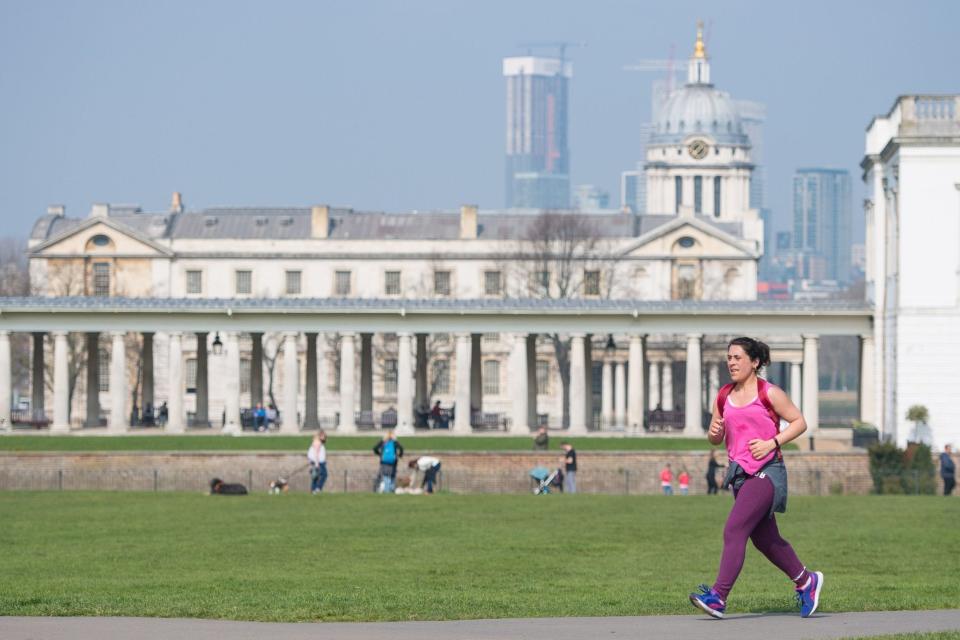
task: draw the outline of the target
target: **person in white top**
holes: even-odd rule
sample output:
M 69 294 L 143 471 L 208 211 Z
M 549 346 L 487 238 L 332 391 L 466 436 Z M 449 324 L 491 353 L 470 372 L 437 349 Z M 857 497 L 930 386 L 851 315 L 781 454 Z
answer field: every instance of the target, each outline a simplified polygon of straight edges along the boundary
M 326 435 L 322 430 L 314 436 L 313 441 L 307 452 L 311 478 L 311 493 L 315 495 L 322 492 L 325 483 L 328 476 L 326 461 L 326 451 L 325 447 Z
M 424 489 L 425 493 L 432 494 L 437 474 L 442 466 L 438 458 L 427 456 L 421 456 L 408 462 L 408 467 L 424 473 L 424 477 L 421 485 Z

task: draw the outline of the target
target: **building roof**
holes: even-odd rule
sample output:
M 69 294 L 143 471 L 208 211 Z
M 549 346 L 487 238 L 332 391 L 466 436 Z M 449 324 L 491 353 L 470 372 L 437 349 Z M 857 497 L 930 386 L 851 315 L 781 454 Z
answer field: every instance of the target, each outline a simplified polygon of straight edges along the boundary
M 302 240 L 311 237 L 312 213 L 309 207 L 216 207 L 180 213 L 147 213 L 127 208 L 117 211 L 112 208 L 107 219 L 114 225 L 153 240 L 222 239 Z M 460 211 L 447 211 L 396 213 L 357 211 L 332 207 L 329 211 L 329 239 L 388 240 L 457 240 L 460 233 Z M 638 237 L 676 220 L 676 215 L 640 215 L 617 212 L 589 213 L 565 211 L 562 215 L 576 216 L 595 227 L 599 236 L 611 238 Z M 501 211 L 481 211 L 478 215 L 477 238 L 483 240 L 517 240 L 527 238 L 531 227 L 538 218 L 533 212 Z M 71 218 L 55 215 L 44 215 L 36 221 L 30 239 L 41 242 L 69 234 L 91 218 Z M 697 217 L 700 221 L 739 238 L 742 226 L 735 222 L 719 222 L 707 217 Z

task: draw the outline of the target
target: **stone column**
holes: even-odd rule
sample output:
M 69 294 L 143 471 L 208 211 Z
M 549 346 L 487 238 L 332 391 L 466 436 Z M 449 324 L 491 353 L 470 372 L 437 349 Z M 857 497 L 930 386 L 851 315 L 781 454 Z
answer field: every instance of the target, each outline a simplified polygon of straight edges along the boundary
M 416 388 L 415 405 L 418 410 L 425 408 L 429 409 L 430 401 L 428 397 L 429 388 L 428 385 L 428 362 L 427 341 L 428 335 L 423 333 L 417 333 L 416 338 Z
M 287 332 L 284 337 L 283 352 L 284 379 L 283 384 L 283 395 L 281 413 L 281 433 L 299 433 L 298 414 L 299 366 L 297 350 L 297 342 L 298 334 L 294 332 Z
M 808 429 L 805 436 L 811 439 L 815 440 L 819 427 L 818 389 L 819 385 L 818 372 L 818 335 L 803 335 L 803 393 L 802 412 L 807 424 Z M 813 450 L 815 442 L 809 447 Z
M 526 337 L 525 352 L 527 379 L 527 404 L 528 416 L 527 423 L 528 427 L 533 428 L 537 427 L 538 423 L 538 415 L 537 398 L 538 394 L 537 375 L 537 352 L 536 348 L 537 334 L 528 334 Z
M 592 428 L 594 419 L 593 416 L 594 397 L 593 390 L 593 351 L 592 334 L 586 334 L 584 337 L 584 365 L 583 369 L 584 375 L 585 400 L 584 405 L 585 423 L 588 430 Z
M 196 335 L 196 380 L 195 395 L 196 399 L 194 421 L 194 426 L 209 426 L 209 400 L 207 342 L 208 333 L 199 331 Z
M 469 434 L 471 430 L 471 413 L 470 409 L 472 385 L 471 378 L 472 341 L 469 333 L 456 334 L 456 368 L 455 391 L 455 407 L 454 432 L 460 434 Z
M 11 413 L 12 391 L 12 367 L 10 337 L 9 331 L 0 330 L 0 430 L 12 430 Z
M 791 362 L 790 375 L 790 388 L 789 392 L 791 401 L 798 407 L 802 407 L 802 377 L 801 362 Z
M 111 360 L 110 375 L 110 407 L 109 432 L 122 433 L 128 429 L 127 401 L 127 388 L 125 342 L 125 332 L 112 332 Z
M 614 382 L 614 393 L 615 407 L 614 424 L 618 427 L 625 427 L 626 421 L 626 379 L 625 362 L 619 361 L 615 363 Z
M 100 384 L 99 365 L 99 333 L 89 332 L 85 334 L 86 348 L 86 408 L 85 427 L 96 427 L 100 426 L 99 420 L 100 416 L 99 388 Z
M 627 426 L 632 429 L 642 431 L 644 419 L 645 400 L 644 395 L 645 391 L 644 370 L 644 346 L 645 338 L 640 335 L 630 335 L 629 346 L 627 406 Z
M 142 335 L 142 390 L 141 394 L 142 402 L 142 409 L 146 409 L 148 405 L 155 409 L 154 378 L 154 356 L 153 343 L 154 333 L 145 331 Z
M 698 438 L 704 435 L 702 424 L 702 404 L 701 400 L 702 390 L 701 334 L 687 334 L 685 393 L 685 421 L 684 436 L 694 438 Z
M 165 431 L 169 433 L 183 433 L 185 429 L 184 400 L 184 379 L 182 349 L 182 335 L 178 332 L 169 333 L 168 386 L 168 394 L 167 407 L 168 417 Z
M 614 413 L 613 364 L 609 359 L 605 359 L 602 365 L 601 406 L 601 428 L 606 429 L 613 425 Z
M 481 344 L 482 338 L 482 334 L 471 334 L 470 380 L 470 403 L 471 411 L 482 412 L 483 408 L 482 361 L 482 349 Z
M 648 406 L 649 410 L 655 410 L 661 404 L 660 381 L 660 365 L 655 362 L 650 362 L 649 365 L 650 389 L 650 396 Z
M 530 430 L 529 417 L 528 370 L 527 335 L 523 333 L 516 333 L 511 337 L 513 341 L 508 375 L 511 403 L 511 415 L 510 432 L 517 435 L 528 435 Z
M 54 334 L 54 391 L 53 395 L 54 407 L 53 421 L 51 425 L 51 432 L 64 433 L 69 432 L 70 428 L 69 421 L 69 384 L 67 332 L 57 330 Z
M 412 336 L 409 332 L 398 333 L 397 387 L 397 424 L 396 431 L 398 435 L 412 435 L 414 431 L 414 418 L 413 414 L 414 390 L 412 346 Z
M 861 335 L 860 366 L 860 386 L 859 390 L 860 418 L 862 422 L 876 426 L 876 417 L 874 413 L 875 405 L 874 362 L 875 358 L 874 339 L 872 334 Z
M 226 358 L 224 411 L 225 417 L 223 432 L 230 434 L 239 434 L 242 430 L 240 415 L 240 358 L 239 337 L 236 331 L 227 331 L 225 335 L 224 354 Z
M 360 411 L 372 413 L 373 407 L 372 342 L 373 333 L 361 333 L 360 374 Z
M 587 434 L 586 411 L 586 397 L 588 392 L 586 384 L 585 365 L 585 337 L 582 333 L 571 335 L 569 391 L 570 397 L 569 416 L 570 422 L 569 431 L 570 435 L 583 435 Z
M 256 407 L 256 404 L 263 404 L 263 348 L 262 343 L 263 333 L 251 333 L 252 346 L 251 351 L 250 381 L 251 397 L 251 407 Z
M 341 350 L 340 359 L 340 419 L 337 433 L 344 434 L 356 434 L 355 408 L 355 378 L 356 374 L 355 353 L 355 333 L 342 333 L 340 345 Z
M 668 361 L 661 364 L 662 371 L 661 382 L 661 406 L 664 411 L 674 411 L 673 395 L 672 362 Z
M 44 418 L 45 412 L 45 369 L 44 340 L 45 334 L 41 332 L 34 332 L 32 335 L 32 370 L 31 393 L 31 414 L 34 419 Z
M 317 355 L 317 332 L 307 332 L 306 337 L 306 371 L 305 394 L 304 429 L 319 429 L 318 408 L 318 378 Z

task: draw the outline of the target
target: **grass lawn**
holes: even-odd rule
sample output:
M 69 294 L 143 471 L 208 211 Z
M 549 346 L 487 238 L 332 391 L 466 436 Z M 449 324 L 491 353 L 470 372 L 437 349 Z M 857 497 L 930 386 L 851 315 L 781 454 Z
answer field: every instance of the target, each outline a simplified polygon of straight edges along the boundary
M 943 631 L 945 632 L 912 633 L 885 635 L 842 639 L 843 640 L 960 640 L 960 631 Z
M 712 582 L 719 560 L 723 522 L 730 505 L 729 497 L 436 495 L 432 496 L 355 495 L 213 497 L 191 494 L 45 492 L 0 494 L 4 550 L 0 557 L 0 615 L 96 615 L 186 617 L 262 620 L 431 620 L 495 617 L 693 614 L 686 595 L 701 582 Z M 824 611 L 954 608 L 960 541 L 955 501 L 932 497 L 843 497 L 793 497 L 780 528 L 807 564 L 827 574 L 821 607 Z M 730 612 L 794 611 L 792 584 L 751 547 L 740 580 L 729 601 Z
M 63 451 L 68 452 L 91 451 L 293 451 L 301 453 L 309 446 L 311 434 L 298 436 L 255 436 L 233 437 L 221 435 L 66 436 L 18 435 L 0 438 L 0 451 Z M 532 438 L 525 437 L 468 436 L 462 437 L 417 435 L 407 438 L 401 438 L 401 442 L 420 451 L 532 451 Z M 574 437 L 569 439 L 576 449 L 582 451 L 704 451 L 711 448 L 706 439 L 641 437 L 611 438 Z M 327 451 L 368 451 L 380 439 L 380 434 L 373 433 L 363 436 L 337 436 L 331 433 L 327 442 Z M 551 435 L 550 448 L 559 451 L 563 436 Z M 797 449 L 792 443 L 787 449 Z

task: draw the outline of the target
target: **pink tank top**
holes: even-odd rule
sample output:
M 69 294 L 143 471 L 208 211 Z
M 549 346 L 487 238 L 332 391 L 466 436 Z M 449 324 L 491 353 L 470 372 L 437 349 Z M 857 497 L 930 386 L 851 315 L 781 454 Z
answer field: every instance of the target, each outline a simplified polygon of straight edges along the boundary
M 754 439 L 769 439 L 775 436 L 778 431 L 778 426 L 774 425 L 766 408 L 758 397 L 754 398 L 750 403 L 741 407 L 734 405 L 728 396 L 723 412 L 726 446 L 730 460 L 737 462 L 747 473 L 754 474 L 759 470 L 776 455 L 776 449 L 760 460 L 754 459 L 749 448 L 749 442 Z

